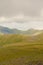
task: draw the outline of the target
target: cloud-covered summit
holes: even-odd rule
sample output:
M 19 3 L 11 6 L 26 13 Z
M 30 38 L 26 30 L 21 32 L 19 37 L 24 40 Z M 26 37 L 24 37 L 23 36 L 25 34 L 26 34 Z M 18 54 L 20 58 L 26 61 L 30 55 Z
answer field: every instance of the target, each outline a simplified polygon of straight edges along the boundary
M 3 26 L 11 28 L 17 28 L 22 30 L 26 30 L 30 28 L 41 29 L 43 29 L 43 0 L 0 0 L 0 26 Z

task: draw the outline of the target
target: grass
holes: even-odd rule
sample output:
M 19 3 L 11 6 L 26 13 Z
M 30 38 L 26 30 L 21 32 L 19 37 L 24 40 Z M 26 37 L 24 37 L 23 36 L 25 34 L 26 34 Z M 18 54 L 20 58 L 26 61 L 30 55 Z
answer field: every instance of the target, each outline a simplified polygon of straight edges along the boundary
M 21 35 L 4 35 L 4 36 L 0 36 L 0 65 L 43 65 L 43 40 L 42 39 L 43 39 L 43 37 L 40 38 L 40 40 L 36 40 L 36 39 L 32 41 L 30 41 L 32 38 L 27 36 L 27 37 Z M 36 37 L 39 38 L 39 37 Z M 16 39 L 16 40 L 15 40 Z M 41 40 L 41 41 L 40 40 Z M 39 43 L 40 42 L 40 43 Z M 41 42 L 42 42 L 42 43 Z M 12 44 L 12 45 L 11 45 Z M 16 45 L 15 44 L 16 44 Z M 24 44 L 24 45 L 23 45 Z

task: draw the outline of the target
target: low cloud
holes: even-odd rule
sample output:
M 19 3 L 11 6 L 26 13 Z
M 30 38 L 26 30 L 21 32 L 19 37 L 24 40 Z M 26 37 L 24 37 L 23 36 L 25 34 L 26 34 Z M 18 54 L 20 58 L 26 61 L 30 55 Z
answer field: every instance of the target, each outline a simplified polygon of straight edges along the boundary
M 36 29 L 40 29 L 38 30 L 43 29 L 43 22 L 39 21 L 41 22 L 35 21 L 36 22 L 32 21 L 27 22 L 20 23 L 19 21 L 19 23 L 15 22 L 10 22 L 12 23 L 8 22 L 4 23 L 6 22 L 2 23 L 0 23 L 0 26 L 9 27 L 7 28 L 16 29 L 23 30 L 27 30 L 31 28 Z
M 41 17 L 34 17 L 26 16 L 22 14 L 17 15 L 12 17 L 3 17 L 5 16 L 1 17 L 0 18 L 0 23 L 8 23 L 15 22 L 19 23 L 28 22 L 34 22 L 32 21 L 37 22 L 35 21 L 39 22 L 41 21 L 42 23 L 43 21 L 43 16 L 41 14 Z M 43 13 L 43 12 L 42 11 L 42 13 Z

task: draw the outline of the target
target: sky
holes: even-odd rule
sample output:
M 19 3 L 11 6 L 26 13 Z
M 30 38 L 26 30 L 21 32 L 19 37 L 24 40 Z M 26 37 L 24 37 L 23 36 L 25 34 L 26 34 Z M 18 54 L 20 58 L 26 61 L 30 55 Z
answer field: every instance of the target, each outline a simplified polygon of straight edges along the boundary
M 0 26 L 3 26 L 11 28 L 16 28 L 22 30 L 26 30 L 32 28 L 39 29 L 43 29 L 43 0 L 0 0 Z

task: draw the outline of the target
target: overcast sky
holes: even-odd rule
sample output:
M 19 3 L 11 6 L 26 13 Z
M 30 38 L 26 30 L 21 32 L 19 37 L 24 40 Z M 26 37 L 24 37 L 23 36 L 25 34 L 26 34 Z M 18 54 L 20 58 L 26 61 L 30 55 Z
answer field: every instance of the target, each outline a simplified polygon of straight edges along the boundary
M 36 17 L 36 16 L 40 16 L 41 15 L 41 11 L 43 11 L 43 0 L 0 0 L 0 16 L 6 16 L 6 17 L 11 17 L 17 15 L 17 14 L 22 14 L 26 16 L 32 16 L 33 17 L 35 16 Z M 43 12 L 42 12 L 43 13 Z
M 23 27 L 26 29 L 28 27 L 28 28 L 32 28 L 32 27 L 39 28 L 39 29 L 42 28 L 43 29 L 43 0 L 0 0 L 0 25 L 2 25 L 2 26 L 6 26 L 11 28 L 15 28 L 15 27 L 18 28 L 18 27 L 20 28 L 23 29 Z M 12 23 L 14 23 L 14 25 L 11 25 Z M 26 26 L 25 24 L 28 24 L 28 26 Z M 34 26 L 32 25 L 34 23 Z M 20 24 L 20 25 L 17 25 L 17 24 Z M 22 24 L 24 25 L 22 26 Z M 38 25 L 36 26 L 36 24 Z M 32 24 L 29 23 L 32 23 Z M 13 26 L 16 25 L 16 26 Z M 9 24 L 9 23 L 11 23 Z M 16 24 L 16 23 L 18 23 Z M 39 25 L 41 25 L 39 26 Z M 35 23 L 34 22 L 35 22 Z M 21 27 L 20 26 L 21 26 Z M 25 27 L 26 27 L 26 28 Z

